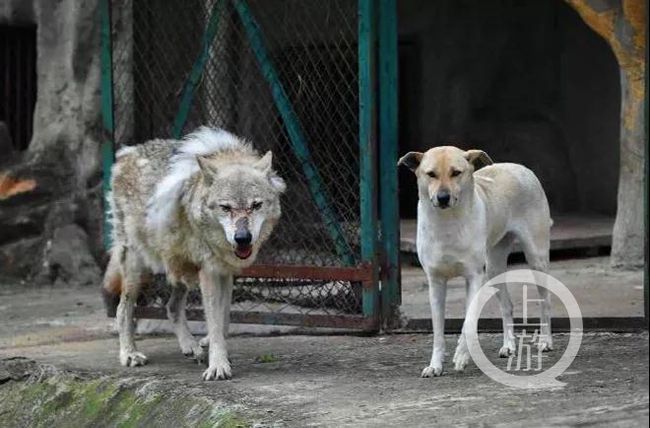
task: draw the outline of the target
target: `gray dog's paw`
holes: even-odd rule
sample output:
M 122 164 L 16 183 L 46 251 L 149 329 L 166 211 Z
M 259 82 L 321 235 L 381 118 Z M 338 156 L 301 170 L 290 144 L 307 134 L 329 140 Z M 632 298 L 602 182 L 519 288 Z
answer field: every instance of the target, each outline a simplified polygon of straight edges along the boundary
M 135 351 L 127 352 L 120 353 L 120 361 L 123 366 L 128 367 L 134 367 L 146 365 L 148 361 L 147 357 L 143 354 L 139 352 Z
M 195 341 L 195 342 L 188 346 L 181 348 L 183 355 L 187 358 L 194 359 L 198 364 L 207 363 L 207 351 L 201 347 L 199 343 Z
M 423 369 L 421 376 L 423 378 L 437 377 L 442 375 L 443 371 L 442 366 L 436 367 L 430 366 L 428 366 Z
M 202 376 L 203 380 L 207 381 L 216 380 L 224 380 L 232 378 L 230 363 L 226 362 L 209 366 L 204 372 Z

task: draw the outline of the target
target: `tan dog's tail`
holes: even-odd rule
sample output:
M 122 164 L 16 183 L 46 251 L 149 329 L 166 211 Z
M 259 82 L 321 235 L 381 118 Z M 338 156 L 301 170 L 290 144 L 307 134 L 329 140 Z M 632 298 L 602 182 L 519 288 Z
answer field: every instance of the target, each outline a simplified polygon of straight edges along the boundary
M 115 316 L 116 310 L 119 303 L 120 297 L 122 290 L 122 275 L 119 262 L 119 258 L 115 251 L 111 251 L 111 256 L 104 275 L 102 290 L 102 295 L 108 316 Z

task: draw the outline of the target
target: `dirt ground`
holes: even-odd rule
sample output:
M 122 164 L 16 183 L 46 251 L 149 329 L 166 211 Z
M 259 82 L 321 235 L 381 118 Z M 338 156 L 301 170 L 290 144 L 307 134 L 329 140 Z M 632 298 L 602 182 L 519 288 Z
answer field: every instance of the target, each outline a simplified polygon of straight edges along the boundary
M 546 426 L 648 426 L 648 332 L 624 334 L 586 334 L 576 360 L 560 379 L 567 386 L 554 390 L 516 390 L 501 385 L 491 380 L 472 363 L 464 373 L 456 373 L 448 362 L 445 376 L 424 380 L 418 376 L 430 357 L 431 337 L 426 334 L 399 334 L 368 337 L 350 336 L 307 336 L 299 335 L 263 336 L 239 335 L 229 340 L 234 380 L 208 383 L 199 380 L 203 368 L 182 357 L 173 336 L 146 336 L 139 339 L 140 350 L 150 357 L 150 364 L 142 368 L 128 369 L 118 366 L 117 342 L 96 291 L 87 288 L 75 290 L 28 289 L 19 293 L 8 283 L 0 287 L 0 358 L 22 356 L 85 376 L 103 376 L 121 383 L 150 381 L 210 401 L 215 407 L 235 409 L 245 423 L 266 426 L 445 426 L 453 425 Z M 505 360 L 495 357 L 501 338 L 497 335 L 485 334 L 480 337 L 483 349 L 496 365 L 505 366 Z M 545 368 L 559 358 L 567 342 L 567 335 L 556 335 L 556 351 L 544 357 Z M 451 354 L 457 337 L 447 336 L 447 351 Z M 10 383 L 0 383 L 0 393 Z

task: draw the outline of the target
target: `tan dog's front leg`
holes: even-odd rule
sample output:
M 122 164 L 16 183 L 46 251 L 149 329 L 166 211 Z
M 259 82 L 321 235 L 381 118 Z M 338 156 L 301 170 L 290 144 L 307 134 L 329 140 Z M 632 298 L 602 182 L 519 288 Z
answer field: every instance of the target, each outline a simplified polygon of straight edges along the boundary
M 203 380 L 218 380 L 231 378 L 231 368 L 229 362 L 225 337 L 226 337 L 225 313 L 229 312 L 231 292 L 233 280 L 232 275 L 222 274 L 203 268 L 200 272 L 200 287 L 202 294 L 203 306 L 208 330 L 209 350 L 209 365 L 203 374 Z
M 482 286 L 484 276 L 482 270 L 467 277 L 466 282 L 466 290 L 465 319 L 462 330 L 453 359 L 455 371 L 463 371 L 471 359 L 469 352 L 465 335 L 465 324 L 467 321 L 467 314 L 472 301 L 478 292 L 479 288 Z
M 445 313 L 446 287 L 446 280 L 438 278 L 431 274 L 427 273 L 429 285 L 429 294 L 433 332 L 433 346 L 431 359 L 429 365 L 423 369 L 421 376 L 426 378 L 434 376 L 441 376 L 443 372 L 443 364 L 445 349 L 445 339 L 444 335 Z

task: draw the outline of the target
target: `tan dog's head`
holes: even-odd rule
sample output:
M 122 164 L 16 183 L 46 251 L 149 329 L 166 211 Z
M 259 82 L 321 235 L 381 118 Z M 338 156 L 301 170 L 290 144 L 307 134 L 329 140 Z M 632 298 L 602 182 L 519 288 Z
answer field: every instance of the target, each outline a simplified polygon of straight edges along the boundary
M 443 209 L 455 206 L 465 192 L 473 187 L 473 172 L 482 166 L 489 165 L 493 163 L 489 156 L 481 150 L 472 150 L 464 151 L 454 146 L 439 146 L 431 149 L 424 153 L 416 152 L 409 152 L 399 160 L 398 165 L 405 165 L 415 173 L 418 181 L 419 195 L 421 200 L 430 200 L 434 206 Z

